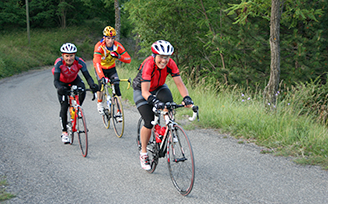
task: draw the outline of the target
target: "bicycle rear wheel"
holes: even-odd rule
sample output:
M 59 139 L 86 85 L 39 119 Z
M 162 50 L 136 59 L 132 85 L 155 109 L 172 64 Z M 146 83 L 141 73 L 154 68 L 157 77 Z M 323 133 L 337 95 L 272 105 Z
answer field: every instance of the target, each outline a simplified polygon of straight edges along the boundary
M 112 121 L 114 128 L 115 133 L 118 138 L 122 137 L 124 132 L 124 127 L 125 123 L 124 116 L 123 108 L 121 104 L 122 104 L 118 96 L 114 96 L 113 99 L 111 106 L 111 115 Z
M 107 94 L 105 91 L 103 94 L 103 98 L 102 102 L 104 109 L 104 115 L 102 115 L 102 118 L 104 126 L 107 129 L 109 129 L 110 125 L 110 117 L 111 119 L 110 111 L 110 107 L 108 106 L 107 99 Z
M 81 107 L 78 107 L 78 109 L 76 115 L 76 124 L 78 136 L 79 144 L 83 157 L 86 157 L 88 152 L 88 132 L 85 118 L 83 110 Z
M 159 144 L 156 143 L 155 137 L 152 129 L 152 134 L 148 143 L 147 147 L 147 151 L 150 163 L 151 169 L 146 171 L 149 173 L 153 173 L 155 170 L 158 163 L 158 160 Z M 137 139 L 138 153 L 138 157 L 139 155 L 141 150 L 140 133 L 142 126 L 143 128 L 144 123 L 142 118 L 140 118 L 138 122 L 137 129 Z
M 172 182 L 175 187 L 181 194 L 185 196 L 189 194 L 193 187 L 195 176 L 195 168 L 193 151 L 188 137 L 183 129 L 179 125 L 174 125 L 172 130 L 169 132 L 171 136 L 168 143 L 168 153 L 167 158 L 170 175 Z M 177 142 L 176 139 L 173 138 L 177 138 Z

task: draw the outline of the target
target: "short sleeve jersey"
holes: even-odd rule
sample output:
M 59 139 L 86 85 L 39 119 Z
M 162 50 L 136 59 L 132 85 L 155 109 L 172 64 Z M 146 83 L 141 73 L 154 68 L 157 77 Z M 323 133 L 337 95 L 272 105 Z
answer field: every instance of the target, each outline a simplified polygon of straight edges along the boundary
M 144 82 L 150 82 L 150 89 L 149 91 L 151 92 L 155 90 L 159 87 L 165 84 L 166 78 L 169 74 L 173 77 L 180 76 L 179 70 L 176 64 L 173 59 L 170 58 L 168 63 L 164 69 L 159 69 L 156 65 L 155 60 L 153 56 L 148 56 L 150 57 L 146 58 L 140 66 L 141 78 L 141 83 Z
M 76 78 L 78 74 L 79 70 L 83 71 L 81 72 L 87 71 L 87 68 L 85 63 L 83 59 L 78 57 L 75 57 L 75 61 L 74 62 L 71 66 L 67 66 L 65 62 L 62 57 L 59 58 L 55 60 L 54 66 L 52 69 L 52 73 L 60 73 L 60 81 L 65 83 L 69 83 L 73 82 Z

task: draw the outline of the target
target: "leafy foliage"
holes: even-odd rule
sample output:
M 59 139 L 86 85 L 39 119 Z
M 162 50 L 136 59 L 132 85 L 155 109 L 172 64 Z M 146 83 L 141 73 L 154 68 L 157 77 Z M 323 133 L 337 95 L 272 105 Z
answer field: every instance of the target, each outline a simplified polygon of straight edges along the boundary
M 235 86 L 237 84 L 245 87 L 250 86 L 254 88 L 259 84 L 264 87 L 265 81 L 269 78 L 270 56 L 269 38 L 270 0 L 236 1 L 189 0 L 184 2 L 175 0 L 160 2 L 153 0 L 132 0 L 127 3 L 127 8 L 129 12 L 129 19 L 135 26 L 134 31 L 139 38 L 141 49 L 140 53 L 145 55 L 150 52 L 150 46 L 156 39 L 164 39 L 170 41 L 175 46 L 175 53 L 174 58 L 181 68 L 183 75 L 195 82 L 203 80 L 212 83 Z M 326 84 L 327 78 L 327 37 L 327 1 L 312 0 L 308 2 L 296 1 L 289 1 L 285 4 L 281 30 L 281 77 L 286 85 L 291 85 L 298 81 L 307 81 L 321 76 L 322 82 Z M 235 24 L 235 19 L 242 24 Z

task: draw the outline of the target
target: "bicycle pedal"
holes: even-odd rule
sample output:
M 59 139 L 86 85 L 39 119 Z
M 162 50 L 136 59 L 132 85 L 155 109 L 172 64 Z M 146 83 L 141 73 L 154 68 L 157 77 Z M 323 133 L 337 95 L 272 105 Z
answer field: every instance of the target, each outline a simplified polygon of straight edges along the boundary
M 184 156 L 183 158 L 174 159 L 173 161 L 177 163 L 179 162 L 183 162 L 187 160 Z

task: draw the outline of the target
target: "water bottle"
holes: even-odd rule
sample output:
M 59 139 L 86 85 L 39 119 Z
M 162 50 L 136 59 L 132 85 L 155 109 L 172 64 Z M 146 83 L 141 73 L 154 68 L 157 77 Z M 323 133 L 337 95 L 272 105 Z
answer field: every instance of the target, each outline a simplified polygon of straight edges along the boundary
M 160 129 L 160 134 L 158 135 L 163 136 L 165 135 L 166 127 L 165 126 Z
M 73 120 L 75 117 L 75 112 L 74 108 L 71 107 L 70 110 L 71 119 Z
M 161 128 L 157 123 L 155 126 L 155 132 L 154 130 L 156 141 L 157 143 L 161 143 L 161 141 L 162 141 L 160 137 L 161 135 L 160 134 Z
M 107 107 L 110 107 L 111 105 L 111 98 L 109 94 L 107 97 Z

